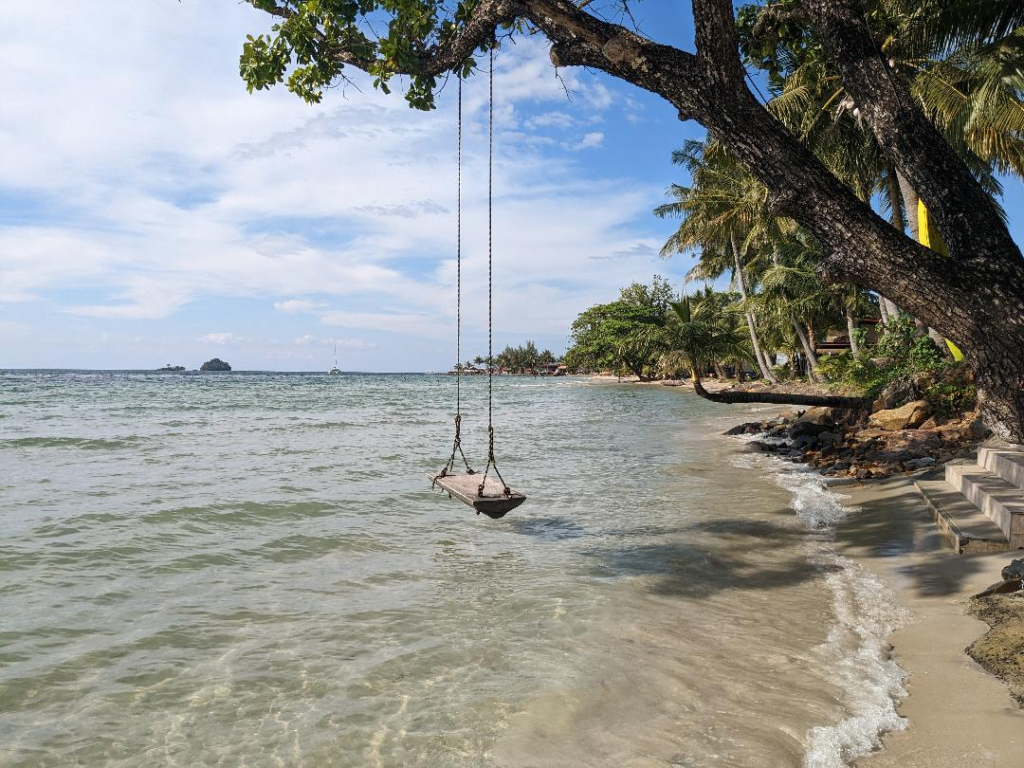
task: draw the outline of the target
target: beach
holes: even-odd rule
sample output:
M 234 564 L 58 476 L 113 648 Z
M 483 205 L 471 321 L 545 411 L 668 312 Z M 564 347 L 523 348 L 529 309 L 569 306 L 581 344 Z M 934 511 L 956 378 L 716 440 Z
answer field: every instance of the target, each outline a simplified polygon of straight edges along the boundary
M 856 762 L 862 768 L 958 768 L 969 766 L 1016 768 L 1024 764 L 1024 713 L 1012 699 L 1006 685 L 974 662 L 964 649 L 988 631 L 988 626 L 968 613 L 970 597 L 1000 580 L 1000 570 L 1015 556 L 1011 553 L 956 556 L 938 531 L 917 492 L 907 477 L 856 486 L 837 487 L 858 510 L 836 528 L 836 551 L 871 570 L 894 589 L 898 602 L 912 613 L 909 622 L 891 635 L 894 657 L 909 675 L 906 685 L 909 695 L 899 704 L 898 712 L 909 720 L 907 728 L 884 736 L 884 750 Z

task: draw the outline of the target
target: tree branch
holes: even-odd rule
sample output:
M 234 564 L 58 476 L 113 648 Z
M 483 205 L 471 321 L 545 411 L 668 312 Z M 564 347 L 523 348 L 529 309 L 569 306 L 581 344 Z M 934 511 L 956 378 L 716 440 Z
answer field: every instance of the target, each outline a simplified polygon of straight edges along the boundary
M 783 405 L 800 405 L 818 407 L 829 407 L 859 410 L 870 407 L 871 401 L 866 398 L 839 396 L 792 394 L 773 392 L 756 392 L 736 390 L 726 390 L 712 393 L 705 389 L 700 380 L 693 380 L 694 392 L 701 397 L 716 403 L 735 404 L 765 403 Z

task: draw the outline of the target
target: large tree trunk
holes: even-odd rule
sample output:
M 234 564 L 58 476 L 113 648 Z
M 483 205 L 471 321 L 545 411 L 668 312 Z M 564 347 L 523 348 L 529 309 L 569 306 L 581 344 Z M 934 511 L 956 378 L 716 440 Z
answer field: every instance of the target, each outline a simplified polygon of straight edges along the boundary
M 761 347 L 755 324 L 753 313 L 746 309 L 745 315 L 750 335 L 755 358 L 763 378 L 777 385 L 778 381 L 768 365 Z M 735 234 L 730 233 L 730 244 L 733 254 L 737 278 L 742 300 L 746 303 L 748 299 L 747 289 L 743 267 L 738 247 L 736 243 Z

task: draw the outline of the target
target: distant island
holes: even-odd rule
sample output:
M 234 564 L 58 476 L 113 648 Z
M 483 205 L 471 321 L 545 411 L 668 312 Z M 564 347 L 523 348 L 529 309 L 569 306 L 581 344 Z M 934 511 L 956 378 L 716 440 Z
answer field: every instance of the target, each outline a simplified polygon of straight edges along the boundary
M 228 363 L 217 358 L 213 358 L 202 365 L 200 369 L 202 371 L 231 371 L 232 369 Z
M 175 372 L 184 371 L 187 369 L 183 366 L 173 366 L 168 363 L 165 367 L 157 369 L 157 371 L 166 372 Z

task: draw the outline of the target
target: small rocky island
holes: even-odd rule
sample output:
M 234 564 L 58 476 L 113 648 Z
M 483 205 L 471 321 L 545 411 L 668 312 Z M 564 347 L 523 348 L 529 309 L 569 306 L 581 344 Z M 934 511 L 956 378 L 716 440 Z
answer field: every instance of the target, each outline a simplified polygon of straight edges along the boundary
M 184 366 L 173 366 L 169 363 L 162 368 L 156 369 L 157 371 L 166 372 L 179 372 L 187 370 Z
M 228 363 L 218 358 L 214 358 L 202 364 L 200 371 L 231 371 L 232 369 Z

